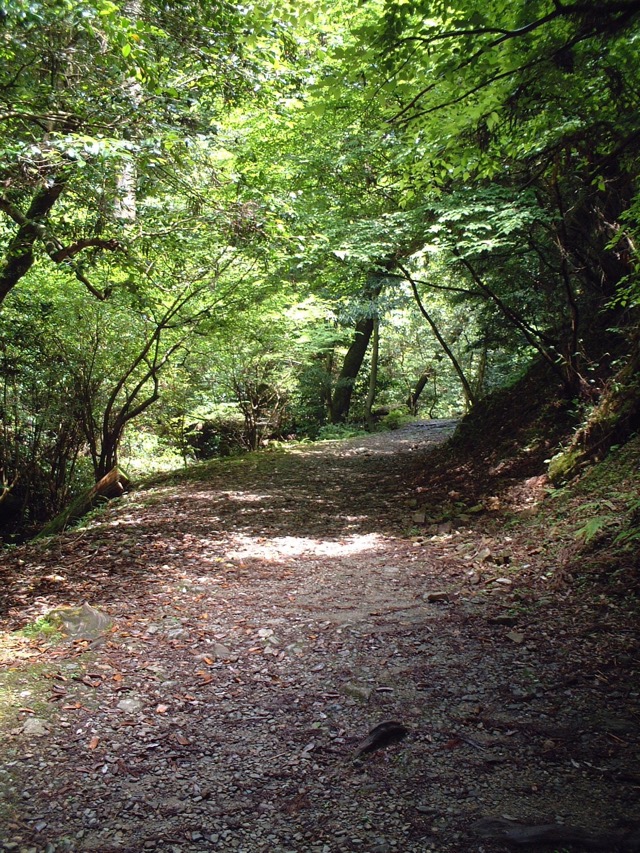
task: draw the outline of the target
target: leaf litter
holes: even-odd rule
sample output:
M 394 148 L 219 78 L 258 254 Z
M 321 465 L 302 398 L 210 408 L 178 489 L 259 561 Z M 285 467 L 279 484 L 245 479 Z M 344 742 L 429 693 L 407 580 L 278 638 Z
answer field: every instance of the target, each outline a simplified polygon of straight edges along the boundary
M 626 845 L 638 819 L 638 658 L 633 628 L 616 619 L 614 607 L 576 599 L 567 589 L 544 586 L 544 552 L 504 533 L 501 509 L 454 507 L 425 534 L 415 532 L 415 484 L 433 448 L 451 432 L 453 423 L 423 422 L 386 434 L 211 467 L 196 477 L 162 481 L 110 507 L 87 528 L 7 552 L 2 603 L 5 629 L 23 628 L 58 607 L 88 605 L 107 619 L 101 642 L 8 634 L 0 682 L 8 699 L 1 705 L 0 838 L 4 849 L 21 851 L 246 851 L 455 853 L 505 851 L 514 841 L 557 826 L 559 839 L 609 838 Z

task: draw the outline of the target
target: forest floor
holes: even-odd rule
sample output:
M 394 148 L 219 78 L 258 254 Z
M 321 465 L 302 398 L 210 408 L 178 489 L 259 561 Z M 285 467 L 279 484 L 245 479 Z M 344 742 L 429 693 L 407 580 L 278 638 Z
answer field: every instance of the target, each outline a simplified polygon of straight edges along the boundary
M 544 477 L 521 479 L 502 494 L 468 498 L 453 489 L 434 503 L 422 484 L 435 446 L 453 431 L 454 422 L 420 422 L 395 432 L 204 465 L 133 492 L 67 534 L 7 550 L 1 555 L 0 728 L 0 850 L 198 853 L 211 850 L 251 853 L 426 853 L 494 853 L 512 848 L 491 835 L 509 832 L 514 820 L 531 827 L 554 824 L 546 850 L 638 850 L 640 772 L 638 766 L 640 695 L 637 625 L 623 595 L 590 583 L 569 583 L 558 568 L 573 546 L 559 517 L 552 549 Z M 83 628 L 66 639 L 28 627 L 53 608 L 86 602 L 110 619 L 92 636 Z M 372 728 L 392 720 L 409 729 L 405 738 L 359 753 Z M 543 832 L 514 826 L 517 837 Z

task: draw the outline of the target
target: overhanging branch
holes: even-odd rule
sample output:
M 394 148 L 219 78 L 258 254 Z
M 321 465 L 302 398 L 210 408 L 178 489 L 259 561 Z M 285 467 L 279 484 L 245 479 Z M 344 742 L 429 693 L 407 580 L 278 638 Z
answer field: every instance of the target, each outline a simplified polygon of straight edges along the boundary
M 54 262 L 59 263 L 66 259 L 71 258 L 83 250 L 91 247 L 114 251 L 118 250 L 121 245 L 116 239 L 86 238 L 77 241 L 69 246 L 63 247 L 54 252 L 50 252 L 49 255 Z
M 95 248 L 113 251 L 120 249 L 120 244 L 116 239 L 93 238 L 82 238 L 67 246 L 63 245 L 59 239 L 50 233 L 43 221 L 57 200 L 64 187 L 64 183 L 60 182 L 39 190 L 34 197 L 27 213 L 24 213 L 4 195 L 0 194 L 0 209 L 19 226 L 18 232 L 10 243 L 6 253 L 4 263 L 0 269 L 0 302 L 23 276 L 27 273 L 34 261 L 34 244 L 41 240 L 48 255 L 54 263 L 66 266 L 96 299 L 103 301 L 109 296 L 108 291 L 102 292 L 93 285 L 80 265 L 71 260 L 86 248 Z

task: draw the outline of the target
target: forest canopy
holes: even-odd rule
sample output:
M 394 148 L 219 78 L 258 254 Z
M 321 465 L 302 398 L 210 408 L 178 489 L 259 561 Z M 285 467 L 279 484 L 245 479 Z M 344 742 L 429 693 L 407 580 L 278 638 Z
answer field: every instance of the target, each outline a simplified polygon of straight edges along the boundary
M 188 461 L 287 439 L 334 435 L 351 423 L 397 422 L 402 416 L 459 416 L 494 389 L 512 381 L 534 361 L 543 362 L 569 404 L 583 409 L 596 404 L 619 370 L 638 363 L 638 264 L 640 129 L 640 0 L 515 0 L 272 2 L 257 4 L 168 0 L 0 0 L 0 527 L 37 525 L 63 508 L 77 492 L 112 469 L 123 453 L 149 467 L 153 456 Z

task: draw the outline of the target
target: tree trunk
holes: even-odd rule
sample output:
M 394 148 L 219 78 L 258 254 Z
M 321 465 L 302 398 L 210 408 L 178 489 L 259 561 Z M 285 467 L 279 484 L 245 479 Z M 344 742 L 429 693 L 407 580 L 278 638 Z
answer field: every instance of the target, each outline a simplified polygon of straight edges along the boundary
M 52 185 L 38 190 L 34 196 L 24 219 L 17 232 L 10 242 L 6 250 L 5 256 L 0 266 L 0 304 L 17 283 L 30 269 L 34 261 L 34 243 L 45 236 L 43 222 L 63 191 L 65 186 L 63 181 L 55 181 Z M 0 203 L 0 209 L 7 212 L 9 204 L 5 205 Z
M 348 418 L 354 384 L 363 362 L 374 328 L 376 320 L 374 316 L 367 316 L 357 321 L 353 340 L 345 356 L 341 370 L 334 389 L 331 406 L 331 421 L 335 424 L 345 422 Z M 376 271 L 370 275 L 363 294 L 364 298 L 373 303 L 379 296 L 383 288 L 387 266 L 391 269 L 392 261 L 385 261 L 383 265 L 385 272 Z
M 475 375 L 473 383 L 473 389 L 475 397 L 478 398 L 482 396 L 486 375 L 488 351 L 488 346 L 485 339 L 480 355 L 479 361 L 475 371 Z
M 345 356 L 342 368 L 334 390 L 331 409 L 332 423 L 341 423 L 347 420 L 350 408 L 353 387 L 364 359 L 374 327 L 374 318 L 363 318 L 356 323 L 354 339 Z
M 113 432 L 102 437 L 101 451 L 95 473 L 96 478 L 100 483 L 107 476 L 109 472 L 116 469 L 118 458 L 118 448 L 122 433 L 121 429 L 116 436 Z
M 137 164 L 133 158 L 124 162 L 116 181 L 116 196 L 114 206 L 114 215 L 117 220 L 126 225 L 131 225 L 135 223 L 137 216 L 137 195 L 138 173 Z M 140 109 L 142 100 L 142 88 L 139 82 L 134 78 L 129 78 L 123 86 L 124 96 L 130 101 L 132 110 L 134 114 Z M 123 11 L 133 24 L 140 19 L 142 12 L 142 0 L 125 0 Z
M 433 374 L 433 369 L 430 367 L 425 369 L 417 381 L 413 389 L 410 393 L 407 399 L 406 404 L 411 414 L 417 417 L 418 411 L 418 405 L 419 399 L 423 391 Z
M 379 318 L 374 319 L 371 361 L 371 366 L 368 392 L 365 404 L 365 416 L 369 431 L 373 430 L 374 425 L 372 413 L 372 409 L 375 398 L 377 387 L 379 356 Z
M 80 519 L 99 503 L 121 496 L 131 483 L 121 471 L 114 467 L 97 483 L 89 490 L 81 495 L 63 512 L 47 524 L 39 534 L 37 538 L 53 535 L 66 529 L 68 525 Z

